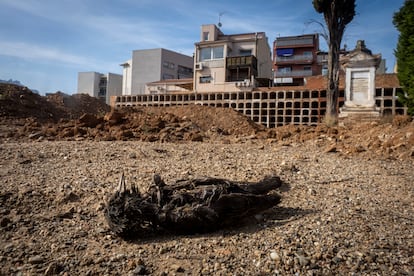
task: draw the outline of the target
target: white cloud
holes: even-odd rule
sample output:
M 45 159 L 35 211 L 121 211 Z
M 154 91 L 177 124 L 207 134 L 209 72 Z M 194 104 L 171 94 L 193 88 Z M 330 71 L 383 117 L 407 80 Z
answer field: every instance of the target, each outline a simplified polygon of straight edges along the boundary
M 26 60 L 35 61 L 43 63 L 48 63 L 52 62 L 75 66 L 89 66 L 101 63 L 94 60 L 90 58 L 61 51 L 61 50 L 23 42 L 10 42 L 0 41 L 0 46 L 1 50 L 0 55 L 18 58 Z
M 161 8 L 157 7 L 159 3 L 154 3 L 153 1 L 141 2 L 123 0 L 129 5 L 124 7 L 130 11 L 126 14 L 122 14 L 118 11 L 113 11 L 113 13 L 100 13 L 95 4 L 93 10 L 91 2 L 84 2 L 75 0 L 71 1 L 62 0 L 58 1 L 43 0 L 39 1 L 34 0 L 30 1 L 26 0 L 13 1 L 5 0 L 0 0 L 9 7 L 42 19 L 55 22 L 76 29 L 78 33 L 90 39 L 100 43 L 109 43 L 115 45 L 127 45 L 134 47 L 134 49 L 145 48 L 156 48 L 161 47 L 166 48 L 169 44 L 178 45 L 182 43 L 188 43 L 193 44 L 193 39 L 187 42 L 186 33 L 181 37 L 177 37 L 177 29 L 184 28 L 178 24 L 179 18 L 173 16 L 175 20 L 163 19 L 156 16 L 151 17 L 144 13 L 145 9 L 151 9 L 151 6 L 161 11 L 165 6 Z M 198 31 L 198 26 L 194 26 Z M 174 11 L 173 7 L 170 11 Z M 131 11 L 136 10 L 136 13 Z
M 54 21 L 62 21 L 72 17 L 80 13 L 86 9 L 83 1 L 73 0 L 70 1 L 66 0 L 55 1 L 53 0 L 21 0 L 17 1 L 13 0 L 0 0 L 0 4 L 4 7 L 8 6 L 7 7 L 18 10 L 25 13 L 38 17 Z

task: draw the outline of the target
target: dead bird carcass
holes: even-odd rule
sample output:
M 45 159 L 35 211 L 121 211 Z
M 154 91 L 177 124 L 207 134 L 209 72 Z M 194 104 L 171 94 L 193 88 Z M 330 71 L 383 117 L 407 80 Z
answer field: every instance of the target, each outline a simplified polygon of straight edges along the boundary
M 179 180 L 172 184 L 167 185 L 157 173 L 153 178 L 153 183 L 147 193 L 140 193 L 135 186 L 126 187 L 124 176 L 122 175 L 118 188 L 110 198 L 105 209 L 105 216 L 111 230 L 118 235 L 125 238 L 134 238 L 158 231 L 166 231 L 175 233 L 188 234 L 213 231 L 223 227 L 239 223 L 240 220 L 264 211 L 276 205 L 280 202 L 281 197 L 273 191 L 281 186 L 282 182 L 278 176 L 269 176 L 256 183 L 230 181 L 230 180 L 209 177 L 183 180 Z

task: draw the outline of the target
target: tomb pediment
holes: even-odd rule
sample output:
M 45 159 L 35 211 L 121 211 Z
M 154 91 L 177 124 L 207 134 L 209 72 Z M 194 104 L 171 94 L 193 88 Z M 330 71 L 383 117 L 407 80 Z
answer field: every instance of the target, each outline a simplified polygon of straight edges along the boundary
M 381 54 L 372 54 L 371 50 L 367 49 L 363 40 L 359 40 L 357 43 L 356 48 L 341 59 L 341 63 L 344 68 L 351 67 L 351 68 L 370 67 L 375 66 L 373 67 L 378 67 L 381 61 Z

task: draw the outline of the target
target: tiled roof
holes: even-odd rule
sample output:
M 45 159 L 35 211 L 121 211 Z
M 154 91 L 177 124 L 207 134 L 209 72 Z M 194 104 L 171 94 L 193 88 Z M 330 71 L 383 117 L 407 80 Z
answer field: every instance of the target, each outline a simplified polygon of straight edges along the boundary
M 306 84 L 302 86 L 280 86 L 262 89 L 265 90 L 319 90 L 323 90 L 327 88 L 327 77 L 320 75 L 318 76 L 306 77 Z M 396 74 L 392 73 L 393 74 L 377 74 L 375 80 L 376 88 L 389 88 L 400 87 L 399 81 Z M 339 85 L 340 89 L 345 89 L 345 75 L 340 75 L 340 83 Z
M 327 77 L 320 75 L 318 76 L 306 77 L 306 85 L 302 86 L 281 86 L 266 88 L 259 88 L 259 90 L 322 90 L 326 89 L 327 85 Z M 395 72 L 390 74 L 377 74 L 375 82 L 376 82 L 376 88 L 389 88 L 400 87 L 399 81 Z M 193 79 L 189 78 L 184 79 L 173 79 L 151 82 L 152 85 L 159 84 L 169 84 L 181 86 L 187 84 L 192 86 Z M 345 76 L 340 74 L 340 89 L 345 89 Z M 188 85 L 186 88 L 189 89 Z

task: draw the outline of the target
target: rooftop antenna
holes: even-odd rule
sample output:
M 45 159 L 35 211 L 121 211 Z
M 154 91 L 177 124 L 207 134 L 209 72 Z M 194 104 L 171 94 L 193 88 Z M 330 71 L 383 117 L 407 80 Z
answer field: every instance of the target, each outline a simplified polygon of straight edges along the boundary
M 222 27 L 221 18 L 221 16 L 226 12 L 220 12 L 219 14 L 219 18 L 218 27 L 221 28 Z

